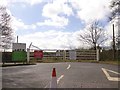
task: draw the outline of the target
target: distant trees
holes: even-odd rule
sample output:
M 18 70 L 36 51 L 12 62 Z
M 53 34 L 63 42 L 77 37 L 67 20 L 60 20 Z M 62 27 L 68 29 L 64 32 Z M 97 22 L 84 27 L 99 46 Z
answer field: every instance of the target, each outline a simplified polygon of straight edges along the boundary
M 96 47 L 100 45 L 106 41 L 108 39 L 105 37 L 105 33 L 103 28 L 101 27 L 100 26 L 100 22 L 99 21 L 95 21 L 91 23 L 89 24 L 91 25 L 89 25 L 84 33 L 83 35 L 83 33 L 78 35 L 80 36 L 78 37 L 79 41 L 82 41 L 90 45 L 94 48 L 95 51 L 96 49 Z
M 0 40 L 1 38 L 0 43 L 0 47 L 2 47 L 4 49 L 8 49 L 12 46 L 11 45 L 13 38 L 12 36 L 13 30 L 11 26 L 11 17 L 8 13 L 6 7 L 0 6 Z

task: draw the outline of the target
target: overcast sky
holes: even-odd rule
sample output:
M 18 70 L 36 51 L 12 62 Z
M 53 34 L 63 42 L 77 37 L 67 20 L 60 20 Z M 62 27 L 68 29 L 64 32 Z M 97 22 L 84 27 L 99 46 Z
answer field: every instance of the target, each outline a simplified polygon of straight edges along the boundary
M 58 49 L 75 48 L 87 46 L 85 43 L 81 42 L 78 41 L 77 37 L 79 33 L 83 33 L 86 28 L 86 25 L 92 21 L 96 20 L 100 20 L 102 24 L 108 33 L 108 35 L 111 35 L 112 34 L 110 25 L 107 21 L 108 16 L 110 12 L 109 6 L 109 2 L 112 0 L 0 0 L 0 5 L 3 5 L 7 6 L 8 11 L 12 16 L 12 26 L 14 30 L 14 34 L 15 38 L 18 34 L 19 38 L 19 43 L 26 43 L 28 47 L 31 42 L 36 46 L 37 46 L 42 49 L 48 48 L 51 49 Z M 106 46 L 109 45 L 109 44 L 111 40 L 109 39 L 105 44 Z

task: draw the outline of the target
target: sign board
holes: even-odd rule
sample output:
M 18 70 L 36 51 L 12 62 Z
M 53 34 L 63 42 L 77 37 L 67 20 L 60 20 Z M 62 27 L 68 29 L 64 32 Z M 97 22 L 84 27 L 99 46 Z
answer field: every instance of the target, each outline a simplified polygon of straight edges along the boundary
M 60 50 L 57 50 L 56 52 L 56 56 L 61 56 L 61 54 Z
M 27 58 L 26 55 L 27 57 L 27 53 L 24 51 L 16 51 L 12 52 L 12 61 L 15 62 L 26 62 Z
M 35 50 L 34 53 L 34 57 L 37 58 L 43 58 L 43 51 L 41 50 Z
M 13 43 L 12 48 L 13 51 L 25 51 L 26 49 L 26 44 L 24 43 Z
M 76 60 L 76 51 L 74 50 L 70 50 L 69 53 L 69 59 L 72 60 Z

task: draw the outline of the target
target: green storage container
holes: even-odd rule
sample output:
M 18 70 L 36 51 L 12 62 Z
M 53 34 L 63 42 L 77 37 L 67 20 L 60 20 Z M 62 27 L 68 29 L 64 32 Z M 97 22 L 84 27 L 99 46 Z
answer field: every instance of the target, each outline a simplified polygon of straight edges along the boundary
M 12 54 L 12 61 L 17 62 L 26 62 L 27 60 L 27 53 L 24 51 L 13 51 Z

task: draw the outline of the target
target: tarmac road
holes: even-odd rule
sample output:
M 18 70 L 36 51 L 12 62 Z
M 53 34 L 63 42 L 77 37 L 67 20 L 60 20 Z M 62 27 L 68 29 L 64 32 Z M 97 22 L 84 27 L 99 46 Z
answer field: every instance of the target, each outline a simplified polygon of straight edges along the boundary
M 52 70 L 54 68 L 56 68 L 57 78 L 58 85 L 56 86 L 59 88 L 118 88 L 118 80 L 120 80 L 120 79 L 118 79 L 120 75 L 118 72 L 118 66 L 114 65 L 101 64 L 95 63 L 70 63 L 66 62 L 68 63 L 39 63 L 36 65 L 30 65 L 24 66 L 26 65 L 21 66 L 17 66 L 5 67 L 2 68 L 2 88 L 49 88 L 50 86 Z

